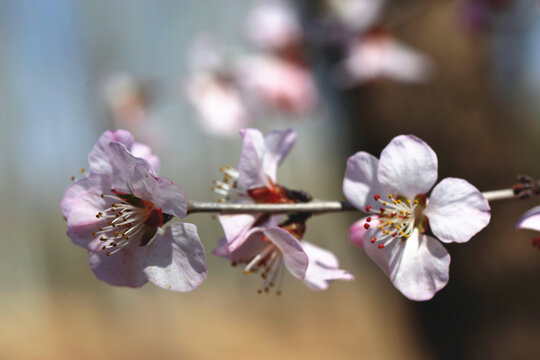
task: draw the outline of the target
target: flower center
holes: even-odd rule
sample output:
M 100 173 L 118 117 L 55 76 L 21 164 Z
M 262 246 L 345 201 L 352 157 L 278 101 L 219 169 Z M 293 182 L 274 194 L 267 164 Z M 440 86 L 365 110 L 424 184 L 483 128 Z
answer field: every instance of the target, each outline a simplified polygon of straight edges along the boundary
M 248 190 L 242 187 L 237 181 L 239 175 L 238 171 L 230 166 L 221 167 L 220 170 L 223 174 L 223 178 L 221 181 L 215 180 L 213 182 L 214 186 L 211 187 L 211 190 L 221 197 L 216 201 L 221 202 L 237 202 L 243 199 L 250 199 L 257 203 L 295 203 L 296 201 L 292 199 L 286 188 L 275 183 L 268 179 L 269 186 L 264 186 Z
M 377 243 L 379 249 L 383 248 L 396 239 L 407 240 L 416 228 L 422 233 L 427 229 L 427 218 L 422 214 L 425 207 L 426 199 L 425 195 L 419 195 L 413 200 L 400 196 L 395 197 L 391 194 L 388 194 L 388 200 L 383 200 L 379 194 L 375 194 L 374 199 L 382 205 L 377 209 L 369 205 L 365 209 L 366 212 L 376 215 L 378 222 L 377 226 L 379 231 L 369 241 L 374 244 Z M 371 228 L 372 217 L 370 215 L 366 220 L 364 226 L 366 230 Z
M 276 291 L 277 296 L 281 294 L 284 276 L 283 261 L 283 256 L 280 250 L 264 235 L 261 240 L 261 244 L 253 251 L 247 254 L 242 258 L 231 264 L 234 266 L 238 264 L 245 264 L 243 271 L 244 274 L 259 273 L 263 280 L 262 284 L 257 291 L 260 295 L 264 291 L 265 293 L 269 293 L 271 288 L 275 287 L 276 281 L 280 281 Z
M 132 194 L 121 193 L 111 189 L 112 194 L 101 194 L 102 198 L 112 199 L 114 202 L 107 208 L 97 213 L 95 218 L 102 219 L 107 219 L 107 225 L 98 227 L 97 231 L 92 233 L 93 236 L 99 236 L 99 240 L 103 242 L 102 250 L 107 252 L 107 256 L 114 254 L 131 243 L 133 239 L 140 237 L 140 241 L 139 246 L 144 246 L 150 244 L 156 236 L 159 227 L 172 218 L 171 215 L 163 213 L 161 208 L 157 208 L 151 201 L 144 200 Z

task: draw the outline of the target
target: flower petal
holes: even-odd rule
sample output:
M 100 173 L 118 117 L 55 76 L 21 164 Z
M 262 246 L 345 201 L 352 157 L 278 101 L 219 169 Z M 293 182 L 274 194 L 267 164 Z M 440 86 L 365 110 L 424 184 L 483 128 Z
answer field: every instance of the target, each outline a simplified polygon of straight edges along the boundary
M 540 205 L 531 209 L 524 214 L 520 218 L 515 225 L 516 229 L 529 229 L 533 230 L 540 231 Z
M 302 246 L 309 259 L 308 269 L 303 280 L 307 286 L 314 290 L 323 290 L 327 289 L 333 280 L 344 280 L 349 281 L 354 280 L 354 276 L 347 271 L 338 268 L 338 261 L 334 254 L 326 250 L 316 246 L 308 242 L 303 241 Z
M 169 179 L 155 176 L 155 172 L 148 162 L 142 159 L 137 158 L 127 151 L 123 145 L 118 143 L 112 143 L 108 146 L 111 148 L 111 156 L 113 167 L 114 181 L 113 185 L 115 190 L 131 193 L 145 200 L 151 201 L 165 213 L 182 218 L 187 214 L 187 199 L 179 187 Z
M 343 191 L 347 199 L 357 208 L 362 209 L 367 205 L 376 206 L 380 204 L 372 197 L 376 194 L 380 193 L 382 189 L 377 178 L 377 171 L 379 160 L 368 153 L 364 152 L 358 152 L 350 157 L 347 162 L 347 167 L 343 184 Z
M 112 142 L 117 142 L 123 144 L 127 149 L 131 148 L 134 142 L 134 139 L 132 134 L 125 130 L 117 130 L 115 131 L 105 131 L 100 137 L 89 154 L 88 159 L 91 171 L 95 173 L 104 174 L 111 174 L 112 171 L 109 156 L 109 144 Z
M 268 186 L 268 178 L 275 182 L 277 167 L 283 160 L 293 146 L 296 139 L 296 133 L 291 129 L 280 131 L 278 130 L 272 131 L 264 135 L 257 129 L 244 129 L 239 131 L 243 139 L 243 144 L 238 167 L 240 184 L 247 189 Z
M 447 284 L 449 277 L 450 256 L 442 244 L 432 237 L 418 234 L 415 230 L 407 240 L 394 240 L 382 249 L 378 248 L 377 244 L 370 243 L 369 239 L 377 232 L 373 229 L 368 232 L 364 238 L 364 248 L 366 252 L 390 278 L 395 287 L 411 300 L 421 301 L 431 299 L 437 291 L 441 289 Z
M 147 282 L 147 277 L 143 271 L 145 264 L 146 248 L 132 245 L 124 248 L 111 256 L 107 256 L 105 251 L 98 250 L 94 251 L 89 251 L 88 255 L 90 266 L 95 275 L 101 280 L 116 286 L 139 287 L 143 285 Z M 160 240 L 156 237 L 155 241 Z
M 265 151 L 263 157 L 263 162 L 262 167 L 265 174 L 267 176 L 274 182 L 276 181 L 277 168 L 288 154 L 295 143 L 297 135 L 292 129 L 288 129 L 284 130 L 274 130 L 269 132 L 264 135 L 265 147 Z
M 370 234 L 373 233 L 373 228 L 377 227 L 379 224 L 378 216 L 371 216 L 372 220 L 369 224 L 370 224 L 372 230 L 366 229 L 365 225 L 367 222 L 366 220 L 368 217 L 363 218 L 352 225 L 349 230 L 349 237 L 351 242 L 357 246 L 363 248 L 364 246 L 364 238 L 369 235 L 365 234 L 370 230 Z
M 218 215 L 218 219 L 220 222 L 224 232 L 227 242 L 232 242 L 235 238 L 240 237 L 248 231 L 252 227 L 256 220 L 258 216 L 254 214 L 237 214 L 233 215 Z
M 434 151 L 422 140 L 412 135 L 401 135 L 396 137 L 385 147 L 381 153 L 377 177 L 380 183 L 387 188 L 391 189 L 394 195 L 402 195 L 412 200 L 416 195 L 427 193 L 435 183 L 437 178 L 437 157 Z
M 203 246 L 197 233 L 197 229 L 195 225 L 187 223 L 175 223 L 165 229 L 165 233 L 158 238 L 149 246 L 145 259 L 145 267 L 143 271 L 151 282 L 160 287 L 165 289 L 182 292 L 190 291 L 196 288 L 205 281 L 207 274 L 206 258 Z
M 490 222 L 490 207 L 488 202 L 478 189 L 463 179 L 455 178 L 445 178 L 433 189 L 424 213 L 428 218 L 430 226 L 434 235 L 442 241 L 447 243 L 452 242 L 465 242 L 485 227 Z
M 142 143 L 134 142 L 130 150 L 132 154 L 136 157 L 141 158 L 147 161 L 152 167 L 157 174 L 159 172 L 160 162 L 159 157 L 153 153 L 150 147 Z
M 245 189 L 250 189 L 269 185 L 263 169 L 263 158 L 265 150 L 265 145 L 263 135 L 259 130 L 253 129 L 245 129 L 240 130 L 240 134 L 243 138 L 243 141 L 238 168 L 239 172 L 239 176 L 238 180 Z
M 300 241 L 293 236 L 287 231 L 278 227 L 262 228 L 262 232 L 278 247 L 282 254 L 285 265 L 292 275 L 300 279 L 304 279 L 308 266 L 309 260 L 307 255 L 303 249 Z
M 93 174 L 89 176 L 78 180 L 73 183 L 67 188 L 61 201 L 61 206 L 62 212 L 67 221 L 68 228 L 76 226 L 82 226 L 99 222 L 96 218 L 96 214 L 106 208 L 107 200 L 100 197 L 108 189 L 110 182 L 108 176 Z

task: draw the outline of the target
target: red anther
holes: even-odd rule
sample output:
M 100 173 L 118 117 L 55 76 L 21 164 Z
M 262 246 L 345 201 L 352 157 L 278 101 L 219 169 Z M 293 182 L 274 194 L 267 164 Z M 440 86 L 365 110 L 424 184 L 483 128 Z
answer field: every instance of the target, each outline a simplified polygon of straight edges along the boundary
M 385 208 L 381 207 L 380 209 L 380 213 L 383 214 L 385 210 Z
M 384 248 L 384 244 L 379 244 L 378 247 L 380 249 Z
M 373 219 L 371 217 L 367 217 L 366 220 L 368 222 L 369 222 Z
M 373 243 L 375 243 L 376 239 L 374 236 L 373 238 L 371 238 L 370 242 Z
M 370 228 L 370 224 L 366 223 L 364 223 L 364 227 L 366 230 Z
M 392 235 L 393 237 L 397 236 L 398 233 L 396 232 L 393 234 Z
M 380 195 L 379 194 L 375 194 L 374 197 L 374 198 L 377 202 L 380 198 Z
M 531 242 L 533 246 L 539 248 L 540 250 L 540 237 L 536 238 L 533 238 Z
M 366 213 L 367 212 L 370 212 L 371 208 L 371 206 L 367 205 L 365 208 Z

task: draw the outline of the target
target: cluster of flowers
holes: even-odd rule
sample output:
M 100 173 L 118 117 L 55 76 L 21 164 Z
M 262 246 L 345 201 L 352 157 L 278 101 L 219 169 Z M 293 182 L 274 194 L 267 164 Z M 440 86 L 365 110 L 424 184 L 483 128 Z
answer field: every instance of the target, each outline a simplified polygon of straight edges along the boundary
M 149 281 L 163 288 L 183 292 L 193 290 L 205 280 L 207 272 L 205 252 L 194 225 L 172 220 L 185 217 L 189 210 L 189 203 L 179 187 L 170 180 L 158 176 L 159 160 L 147 146 L 137 143 L 128 131 L 105 131 L 89 154 L 90 173 L 69 186 L 61 202 L 62 211 L 67 222 L 68 235 L 74 243 L 88 250 L 90 266 L 98 278 L 113 285 L 139 287 Z M 396 136 L 384 149 L 379 159 L 365 152 L 358 152 L 349 158 L 343 186 L 345 197 L 356 207 L 368 215 L 350 227 L 350 241 L 364 250 L 390 278 L 395 287 L 412 300 L 428 300 L 448 283 L 450 256 L 441 243 L 465 242 L 486 226 L 490 219 L 490 208 L 488 202 L 479 190 L 463 179 L 445 178 L 433 187 L 437 179 L 437 156 L 423 140 L 411 135 Z M 354 280 L 348 271 L 340 269 L 334 254 L 303 240 L 308 212 L 285 215 L 261 213 L 218 216 L 225 235 L 212 253 L 241 266 L 244 273 L 259 273 L 263 280 L 259 292 L 281 291 L 285 269 L 312 289 L 323 290 L 334 280 Z M 276 177 L 277 169 L 295 143 L 296 135 L 292 130 L 274 131 L 264 134 L 255 129 L 240 130 L 243 141 L 238 168 L 223 167 L 223 181 L 215 181 L 213 190 L 220 196 L 220 201 L 249 204 L 292 204 L 312 201 L 311 196 L 301 191 L 292 190 L 278 183 Z M 518 227 L 540 230 L 540 208 L 534 208 L 518 222 Z
M 265 0 L 260 2 L 248 13 L 245 32 L 250 41 L 259 49 L 256 53 L 247 55 L 226 56 L 214 42 L 205 37 L 198 38 L 190 54 L 191 73 L 187 88 L 188 97 L 199 112 L 202 125 L 210 133 L 221 135 L 236 134 L 238 129 L 251 125 L 260 112 L 270 110 L 290 114 L 306 114 L 315 109 L 319 98 L 314 80 L 313 69 L 305 52 L 308 47 L 332 48 L 342 54 L 331 70 L 333 85 L 343 88 L 361 85 L 382 78 L 411 83 L 425 82 L 429 77 L 433 67 L 431 61 L 425 56 L 396 40 L 390 31 L 380 26 L 386 0 L 354 0 L 324 1 L 310 26 L 303 26 L 298 10 L 290 0 Z

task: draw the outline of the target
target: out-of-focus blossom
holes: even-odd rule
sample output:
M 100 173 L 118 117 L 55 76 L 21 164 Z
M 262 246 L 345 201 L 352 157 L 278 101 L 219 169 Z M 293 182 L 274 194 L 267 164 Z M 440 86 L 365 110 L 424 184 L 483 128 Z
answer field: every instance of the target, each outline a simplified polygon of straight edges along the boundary
M 351 241 L 365 250 L 368 254 L 390 278 L 396 288 L 411 300 L 428 300 L 448 283 L 450 256 L 440 242 L 425 232 L 430 229 L 434 236 L 444 243 L 465 242 L 486 226 L 490 219 L 490 207 L 482 193 L 465 180 L 456 178 L 445 178 L 432 189 L 429 199 L 426 195 L 437 181 L 437 156 L 427 144 L 417 137 L 402 135 L 394 138 L 382 151 L 380 160 L 365 152 L 359 152 L 349 158 L 343 186 L 345 196 L 356 207 L 372 214 L 356 223 L 350 228 Z
M 330 14 L 349 31 L 355 33 L 360 33 L 374 26 L 379 19 L 386 1 L 384 0 L 327 0 L 327 4 Z
M 373 80 L 384 78 L 397 81 L 415 83 L 427 81 L 432 73 L 433 69 L 433 65 L 430 59 L 426 56 L 399 42 L 388 33 L 381 31 L 375 31 L 366 35 L 352 44 L 348 54 L 338 71 L 338 83 L 345 86 L 360 85 Z
M 119 73 L 111 76 L 106 80 L 104 88 L 104 96 L 112 112 L 113 117 L 120 127 L 132 128 L 140 126 L 147 119 L 147 100 L 140 84 L 136 81 L 134 77 L 126 73 Z
M 326 289 L 331 281 L 336 279 L 353 280 L 352 274 L 338 268 L 338 262 L 333 254 L 301 240 L 305 230 L 305 218 L 299 215 L 291 215 L 287 221 L 282 221 L 282 215 L 244 214 L 246 215 L 223 215 L 219 217 L 226 236 L 213 254 L 229 259 L 233 265 L 244 264 L 244 273 L 260 272 L 264 280 L 258 292 L 267 292 L 279 281 L 277 293 L 281 292 L 284 271 L 283 264 L 292 275 L 303 280 L 306 285 L 313 289 L 319 290 Z M 224 168 L 225 177 L 223 182 L 216 182 L 214 190 L 226 201 L 265 203 L 294 203 L 300 201 L 309 201 L 298 192 L 291 191 L 276 183 L 277 168 L 291 149 L 296 139 L 296 134 L 291 130 L 273 131 L 264 135 L 256 129 L 246 129 L 241 131 L 243 143 L 238 169 Z
M 220 78 L 218 74 L 204 73 L 194 74 L 190 80 L 187 91 L 189 99 L 196 108 L 200 115 L 200 119 L 203 126 L 206 131 L 211 134 L 223 136 L 229 136 L 237 133 L 237 131 L 249 123 L 250 117 L 247 104 L 243 96 L 234 79 L 229 79 L 224 77 Z
M 302 38 L 301 26 L 298 19 L 298 15 L 289 2 L 285 0 L 265 0 L 260 2 L 249 12 L 247 22 L 247 36 L 258 46 L 267 50 L 280 52 L 291 47 L 296 45 Z
M 540 205 L 531 209 L 524 214 L 518 221 L 515 225 L 516 229 L 528 229 L 538 231 L 540 231 Z M 532 239 L 532 245 L 540 249 L 540 237 Z
M 261 106 L 265 108 L 277 109 L 286 112 L 297 114 L 305 113 L 313 109 L 317 100 L 317 90 L 310 70 L 305 67 L 295 63 L 282 60 L 276 57 L 268 56 L 252 56 L 246 58 L 239 62 L 237 69 L 238 77 L 245 89 L 247 94 L 251 94 L 255 101 Z
M 140 287 L 149 281 L 162 288 L 183 292 L 192 290 L 200 285 L 206 278 L 206 258 L 202 244 L 199 239 L 195 225 L 186 223 L 176 223 L 165 228 L 166 223 L 174 217 L 183 218 L 187 212 L 187 200 L 178 186 L 168 179 L 157 176 L 157 159 L 148 148 L 133 141 L 133 137 L 127 131 L 119 130 L 114 132 L 108 131 L 102 135 L 89 155 L 90 175 L 78 180 L 68 187 L 61 202 L 62 212 L 67 221 L 68 235 L 75 244 L 87 249 L 91 268 L 98 278 L 110 284 L 118 286 Z

